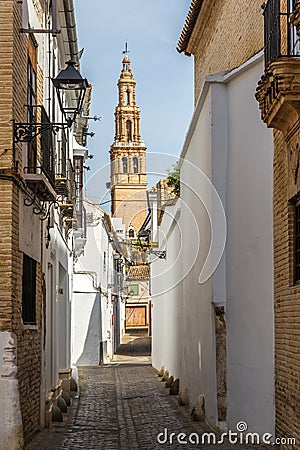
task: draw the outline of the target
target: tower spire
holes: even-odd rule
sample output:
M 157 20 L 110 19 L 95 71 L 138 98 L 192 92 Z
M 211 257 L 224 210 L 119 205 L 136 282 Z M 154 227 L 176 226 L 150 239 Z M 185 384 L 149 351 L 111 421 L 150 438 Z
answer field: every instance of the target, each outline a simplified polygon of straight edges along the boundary
M 135 93 L 136 83 L 131 68 L 131 62 L 128 56 L 129 51 L 127 41 L 123 53 L 122 68 L 118 83 L 118 87 L 119 95 L 118 104 L 115 110 L 115 138 L 110 150 L 111 170 L 111 183 L 112 215 L 123 219 L 127 230 L 133 226 L 136 234 L 138 232 L 145 218 L 146 204 L 146 148 L 144 143 L 141 139 L 140 128 L 140 112 L 139 108 L 136 104 L 136 97 Z

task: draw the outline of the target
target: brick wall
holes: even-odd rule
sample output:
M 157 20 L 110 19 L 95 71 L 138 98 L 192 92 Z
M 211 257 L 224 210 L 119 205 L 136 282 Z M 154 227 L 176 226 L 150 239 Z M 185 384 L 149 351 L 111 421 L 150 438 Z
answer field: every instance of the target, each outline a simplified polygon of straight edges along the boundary
M 293 208 L 289 205 L 289 201 L 298 190 L 289 171 L 288 162 L 289 155 L 286 143 L 281 132 L 275 130 L 274 135 L 274 271 L 275 313 L 275 351 L 276 415 L 276 429 L 278 437 L 295 437 L 298 443 L 300 442 L 299 414 L 300 408 L 300 380 L 299 376 L 300 358 L 299 348 L 300 344 L 300 286 L 293 286 L 293 245 L 294 227 Z M 287 448 L 300 448 L 296 446 Z
M 17 351 L 18 363 L 18 374 L 21 409 L 24 429 L 24 437 L 27 442 L 39 426 L 41 354 L 41 268 L 38 264 L 37 291 L 37 327 L 33 329 L 26 329 L 22 324 L 22 267 L 23 255 L 19 249 L 19 187 L 16 180 L 6 178 L 14 173 L 15 169 L 22 174 L 22 146 L 19 144 L 13 149 L 13 120 L 26 122 L 27 84 L 27 56 L 28 40 L 27 36 L 19 31 L 22 26 L 22 3 L 14 0 L 7 0 L 0 3 L 0 54 L 1 58 L 0 79 L 0 233 L 0 330 L 12 331 L 17 335 L 18 343 Z
M 12 211 L 11 207 L 12 195 L 12 189 L 13 185 L 12 182 L 0 180 L 0 236 L 1 234 L 0 243 L 0 331 L 11 331 L 12 309 L 11 294 L 13 289 L 12 270 Z
M 0 83 L 0 152 L 0 169 L 11 166 L 12 158 L 12 113 L 13 91 L 13 85 L 11 69 L 13 62 L 13 6 L 14 2 L 11 0 L 0 3 L 0 14 L 1 21 L 0 38 L 1 72 Z M 11 130 L 10 134 L 7 130 Z
M 231 69 L 240 65 L 263 48 L 263 19 L 261 5 L 261 0 L 223 0 L 213 1 L 209 0 L 204 2 L 189 44 L 190 49 L 195 57 L 194 71 L 195 89 L 195 103 L 200 93 L 206 75 L 213 74 L 225 70 Z
M 117 200 L 114 203 L 115 210 L 114 213 L 114 217 L 121 217 L 127 230 L 131 222 L 137 233 L 142 225 L 146 217 L 146 190 L 142 188 L 143 189 L 136 189 L 128 187 L 128 185 L 125 185 L 125 188 L 116 187 L 113 191 L 113 198 Z

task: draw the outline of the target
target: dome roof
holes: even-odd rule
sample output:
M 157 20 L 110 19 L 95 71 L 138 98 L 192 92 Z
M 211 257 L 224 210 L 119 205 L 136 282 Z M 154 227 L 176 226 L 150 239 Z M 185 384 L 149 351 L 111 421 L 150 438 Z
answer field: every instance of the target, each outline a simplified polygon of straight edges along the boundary
M 129 55 L 125 55 L 123 59 L 122 63 L 130 63 L 131 62 L 129 57 L 127 56 Z

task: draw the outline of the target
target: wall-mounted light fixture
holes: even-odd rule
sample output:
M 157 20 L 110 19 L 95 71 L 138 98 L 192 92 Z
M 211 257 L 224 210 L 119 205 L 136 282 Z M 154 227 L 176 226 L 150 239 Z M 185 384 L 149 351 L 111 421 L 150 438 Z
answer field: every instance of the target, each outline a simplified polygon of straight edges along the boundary
M 83 115 L 80 117 L 88 120 L 101 121 L 101 116 L 98 116 L 96 115 L 92 117 L 88 116 L 83 116 Z
M 52 122 L 49 120 L 38 123 L 33 121 L 29 123 L 14 123 L 14 142 L 30 142 L 37 136 L 49 130 L 57 131 L 60 129 L 70 128 L 76 119 L 77 116 L 81 114 L 86 90 L 88 86 L 87 80 L 81 76 L 80 72 L 75 67 L 75 61 L 67 61 L 67 68 L 60 71 L 56 78 L 52 79 L 53 84 L 56 90 L 60 109 L 64 118 L 65 122 L 60 123 Z
M 33 212 L 38 215 L 44 221 L 49 215 L 52 205 L 56 208 L 58 207 L 57 198 L 57 194 L 55 190 L 55 157 L 53 149 L 52 133 L 56 132 L 60 129 L 70 128 L 76 119 L 77 116 L 81 114 L 86 90 L 88 86 L 87 80 L 81 76 L 79 72 L 75 67 L 75 61 L 69 61 L 66 68 L 60 71 L 56 78 L 52 79 L 53 84 L 57 94 L 59 105 L 63 118 L 63 122 L 51 122 L 43 106 L 39 105 L 29 106 L 36 108 L 40 108 L 40 122 L 35 122 L 35 115 L 32 115 L 32 121 L 25 123 L 14 122 L 13 127 L 14 133 L 13 137 L 14 141 L 14 145 L 19 142 L 30 143 L 39 135 L 41 135 L 40 150 L 41 155 L 39 162 L 35 161 L 30 167 L 23 167 L 25 180 L 30 189 L 28 195 L 24 200 L 25 206 L 33 206 Z
M 67 68 L 62 70 L 52 81 L 56 91 L 61 111 L 68 125 L 71 126 L 75 120 L 77 115 L 81 113 L 86 90 L 88 86 L 87 80 L 81 76 L 80 72 L 75 67 L 75 61 L 67 61 Z
M 96 134 L 93 132 L 88 132 L 88 128 L 87 127 L 83 127 L 82 130 L 82 144 L 85 148 L 87 144 L 87 136 L 93 137 Z

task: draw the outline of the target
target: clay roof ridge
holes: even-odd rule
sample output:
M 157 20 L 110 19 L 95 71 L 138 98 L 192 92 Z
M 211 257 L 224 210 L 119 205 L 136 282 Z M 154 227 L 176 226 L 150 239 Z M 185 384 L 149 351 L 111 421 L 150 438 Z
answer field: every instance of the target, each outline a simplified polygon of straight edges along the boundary
M 186 18 L 185 23 L 178 41 L 176 49 L 180 53 L 185 51 L 185 54 L 190 56 L 190 53 L 186 51 L 195 25 L 201 8 L 204 0 L 192 0 L 188 13 Z

